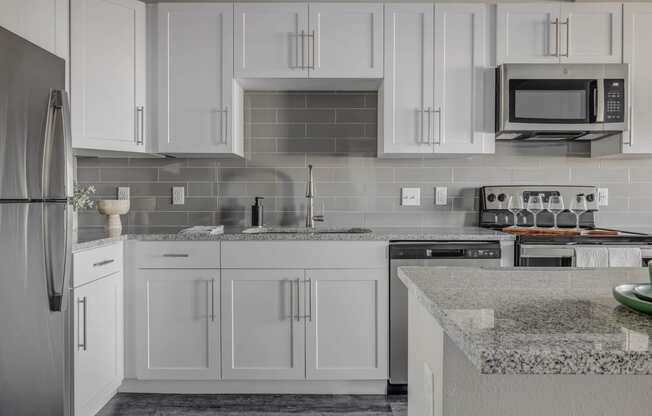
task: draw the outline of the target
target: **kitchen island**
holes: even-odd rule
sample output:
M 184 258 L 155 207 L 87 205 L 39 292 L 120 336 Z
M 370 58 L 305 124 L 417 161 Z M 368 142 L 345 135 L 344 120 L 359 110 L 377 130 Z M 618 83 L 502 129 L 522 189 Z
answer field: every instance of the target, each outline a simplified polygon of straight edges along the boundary
M 619 305 L 610 293 L 617 284 L 649 281 L 647 269 L 494 269 L 437 267 L 432 268 L 406 267 L 399 269 L 399 276 L 409 290 L 409 387 L 408 408 L 410 416 L 529 415 L 589 415 L 646 414 L 652 407 L 652 354 L 651 350 L 652 318 L 629 310 Z

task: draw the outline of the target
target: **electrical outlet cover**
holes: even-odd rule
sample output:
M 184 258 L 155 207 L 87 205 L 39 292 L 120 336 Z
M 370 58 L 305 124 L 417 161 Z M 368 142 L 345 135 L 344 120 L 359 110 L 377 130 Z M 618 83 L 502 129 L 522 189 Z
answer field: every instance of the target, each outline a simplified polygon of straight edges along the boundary
M 117 199 L 120 200 L 129 200 L 130 198 L 130 187 L 118 187 L 117 190 Z
M 420 206 L 420 188 L 401 188 L 401 206 Z
M 608 206 L 609 202 L 609 199 L 608 188 L 598 188 L 598 206 Z
M 185 204 L 185 188 L 182 186 L 174 186 L 172 189 L 172 204 L 175 205 L 181 205 Z
M 447 205 L 447 187 L 443 186 L 439 186 L 435 188 L 435 204 L 438 205 Z

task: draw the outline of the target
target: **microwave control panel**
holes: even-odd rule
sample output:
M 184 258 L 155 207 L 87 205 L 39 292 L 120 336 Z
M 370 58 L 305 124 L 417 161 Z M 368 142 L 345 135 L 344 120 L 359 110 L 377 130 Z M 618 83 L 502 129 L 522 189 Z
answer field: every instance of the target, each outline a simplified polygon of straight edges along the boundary
M 607 123 L 624 122 L 625 99 L 624 80 L 622 79 L 604 79 L 604 97 L 605 103 L 604 121 Z

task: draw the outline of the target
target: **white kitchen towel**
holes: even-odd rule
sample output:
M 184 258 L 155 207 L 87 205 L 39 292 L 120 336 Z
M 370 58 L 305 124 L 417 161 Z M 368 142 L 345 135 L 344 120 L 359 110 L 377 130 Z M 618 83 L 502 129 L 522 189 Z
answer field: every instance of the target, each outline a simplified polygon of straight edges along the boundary
M 642 254 L 640 248 L 636 247 L 608 247 L 609 257 L 609 267 L 642 267 Z
M 574 246 L 575 254 L 575 266 L 583 268 L 605 268 L 609 266 L 609 251 L 606 247 L 592 246 Z
M 223 224 L 218 226 L 195 226 L 181 230 L 178 234 L 186 235 L 209 236 L 223 234 L 224 232 L 224 228 Z

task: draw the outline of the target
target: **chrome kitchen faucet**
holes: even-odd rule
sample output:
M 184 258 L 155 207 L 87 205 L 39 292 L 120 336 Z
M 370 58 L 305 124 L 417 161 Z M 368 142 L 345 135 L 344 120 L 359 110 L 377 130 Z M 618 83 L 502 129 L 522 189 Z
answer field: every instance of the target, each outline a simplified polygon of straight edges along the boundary
M 313 166 L 309 164 L 308 169 L 308 176 L 306 192 L 307 203 L 306 210 L 306 228 L 315 228 L 315 222 L 324 222 L 324 215 L 314 215 L 314 199 L 315 195 L 314 186 L 314 180 L 312 170 Z

